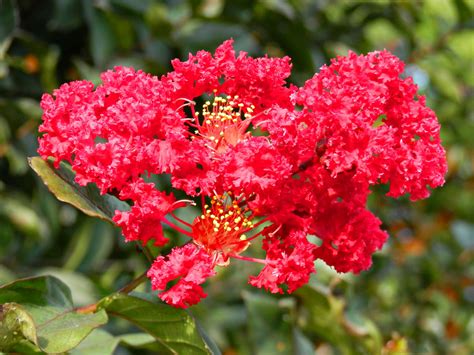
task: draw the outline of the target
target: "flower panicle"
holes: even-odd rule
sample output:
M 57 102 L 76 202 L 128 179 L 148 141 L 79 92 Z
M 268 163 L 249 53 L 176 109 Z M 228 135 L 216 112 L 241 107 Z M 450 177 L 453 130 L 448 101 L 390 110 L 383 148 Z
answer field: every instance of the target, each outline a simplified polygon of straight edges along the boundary
M 130 210 L 115 212 L 114 220 L 127 240 L 164 246 L 171 241 L 162 227 L 171 228 L 189 238 L 189 242 L 157 257 L 148 272 L 153 287 L 164 302 L 183 308 L 196 304 L 206 295 L 201 285 L 221 267 L 227 267 L 232 262 L 255 262 L 263 267 L 258 275 L 249 277 L 249 284 L 275 293 L 292 292 L 309 281 L 316 260 L 321 259 L 338 271 L 358 273 L 370 267 L 372 255 L 384 245 L 388 236 L 380 227 L 381 221 L 366 208 L 370 187 L 379 184 L 391 184 L 387 196 L 396 198 L 408 193 L 413 201 L 428 197 L 431 189 L 443 185 L 447 168 L 445 151 L 441 144 L 439 123 L 411 78 L 402 77 L 404 62 L 386 50 L 359 55 L 352 52 L 334 59 L 300 87 L 286 84 L 291 71 L 290 58 L 252 58 L 245 53 L 235 54 L 232 39 L 221 44 L 213 54 L 202 50 L 183 61 L 172 60 L 173 70 L 160 78 L 126 67 L 116 67 L 101 75 L 102 84 L 96 86 L 85 80 L 68 83 L 42 98 L 43 120 L 38 152 L 44 158 L 53 157 L 57 166 L 62 160 L 70 164 L 80 185 L 95 183 L 102 193 L 109 193 L 130 204 Z M 180 216 L 179 209 L 197 204 L 200 200 L 201 214 L 189 222 Z M 169 176 L 173 193 L 167 191 L 155 176 Z M 266 258 L 259 259 L 252 256 L 256 244 L 261 245 Z M 311 243 L 311 236 L 318 236 L 320 244 Z M 175 192 L 189 197 L 177 200 Z

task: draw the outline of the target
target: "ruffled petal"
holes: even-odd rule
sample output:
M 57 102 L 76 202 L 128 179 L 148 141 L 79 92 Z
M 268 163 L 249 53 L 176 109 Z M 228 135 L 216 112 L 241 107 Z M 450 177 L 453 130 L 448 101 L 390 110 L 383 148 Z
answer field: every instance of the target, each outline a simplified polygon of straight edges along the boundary
M 293 231 L 283 232 L 279 230 L 277 235 L 269 233 L 265 238 L 263 244 L 263 249 L 267 251 L 266 260 L 266 265 L 262 270 L 258 276 L 251 276 L 248 281 L 253 286 L 266 289 L 273 293 L 283 293 L 282 285 L 286 285 L 288 294 L 292 292 L 309 281 L 310 274 L 314 272 L 314 263 L 315 259 L 313 252 L 316 246 L 307 240 L 305 231 Z
M 169 281 L 179 278 L 179 281 L 173 286 L 159 295 L 162 300 L 176 307 L 186 308 L 197 303 L 203 298 L 207 296 L 200 285 L 209 277 L 215 274 L 213 261 L 212 257 L 203 250 L 191 243 L 179 248 L 174 248 L 166 257 L 158 256 L 147 274 L 151 281 L 153 290 L 165 290 Z

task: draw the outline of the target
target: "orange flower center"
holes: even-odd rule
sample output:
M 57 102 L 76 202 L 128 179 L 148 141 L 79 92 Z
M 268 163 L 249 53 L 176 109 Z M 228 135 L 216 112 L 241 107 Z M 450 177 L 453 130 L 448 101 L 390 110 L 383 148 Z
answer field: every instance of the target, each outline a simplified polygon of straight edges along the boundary
M 219 153 L 225 151 L 228 146 L 235 146 L 239 141 L 243 140 L 248 133 L 246 131 L 250 123 L 255 106 L 245 107 L 243 103 L 238 102 L 239 97 L 235 96 L 231 98 L 227 98 L 216 96 L 212 102 L 206 101 L 203 106 L 202 113 L 202 123 L 199 125 L 199 112 L 194 112 L 194 118 L 198 129 L 195 130 L 196 137 L 200 137 L 208 141 L 209 146 Z
M 197 217 L 192 225 L 192 234 L 195 243 L 206 250 L 210 254 L 216 255 L 216 264 L 221 265 L 226 265 L 230 256 L 238 255 L 244 251 L 250 244 L 245 233 L 255 227 L 250 220 L 248 209 L 241 209 L 239 202 L 232 198 L 230 192 L 223 195 L 217 195 L 212 197 L 210 205 L 204 205 L 203 214 L 199 217 Z

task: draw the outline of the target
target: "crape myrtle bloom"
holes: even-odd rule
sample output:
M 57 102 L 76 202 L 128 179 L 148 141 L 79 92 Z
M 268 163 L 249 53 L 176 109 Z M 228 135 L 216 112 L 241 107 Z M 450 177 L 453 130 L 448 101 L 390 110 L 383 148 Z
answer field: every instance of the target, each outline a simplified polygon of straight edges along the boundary
M 69 162 L 77 173 L 76 180 L 79 184 L 96 183 L 103 193 L 108 192 L 132 203 L 130 211 L 117 211 L 114 220 L 122 229 L 126 239 L 165 245 L 168 240 L 163 236 L 162 222 L 190 238 L 189 244 L 174 248 L 167 256 L 158 256 L 147 274 L 164 302 L 183 308 L 196 303 L 205 295 L 201 285 L 214 274 L 217 266 L 226 266 L 232 258 L 264 264 L 260 274 L 249 278 L 251 284 L 274 292 L 293 291 L 307 282 L 314 269 L 314 261 L 320 258 L 340 272 L 359 272 L 370 267 L 372 254 L 383 246 L 388 234 L 380 229 L 381 221 L 366 209 L 369 186 L 381 183 L 390 183 L 390 196 L 397 197 L 408 192 L 413 200 L 429 196 L 428 184 L 432 188 L 442 185 L 446 168 L 445 155 L 439 139 L 439 124 L 410 78 L 402 80 L 403 62 L 386 51 L 360 56 L 351 53 L 346 57 L 339 57 L 299 88 L 286 83 L 291 67 L 289 58 L 251 58 L 241 51 L 237 56 L 230 41 L 226 41 L 212 54 L 202 50 L 185 61 L 173 60 L 173 71 L 159 79 L 134 69 L 118 67 L 101 75 L 103 83 L 95 89 L 91 83 L 82 81 L 65 84 L 51 96 L 46 94 L 41 102 L 44 112 L 39 152 L 44 157 L 53 156 L 57 165 L 62 160 Z M 147 175 L 169 173 L 173 187 L 201 200 L 203 214 L 193 221 L 182 221 L 173 211 L 191 202 L 177 200 L 146 180 Z M 244 254 L 255 238 L 261 238 L 266 259 L 256 259 Z M 323 241 L 320 247 L 309 242 L 307 235 L 315 235 Z M 179 279 L 171 288 L 167 283 Z
M 249 283 L 258 287 L 263 287 L 274 293 L 283 293 L 282 285 L 287 285 L 289 293 L 308 282 L 310 275 L 314 270 L 314 252 L 316 245 L 310 243 L 307 238 L 307 232 L 299 226 L 292 230 L 290 225 L 271 225 L 259 230 L 259 226 L 265 225 L 269 219 L 265 218 L 254 224 L 255 212 L 248 207 L 243 195 L 236 197 L 230 191 L 220 195 L 214 195 L 208 204 L 204 204 L 203 213 L 190 224 L 174 216 L 180 222 L 189 229 L 180 231 L 189 236 L 193 242 L 180 247 L 176 247 L 166 256 L 159 256 L 148 272 L 154 290 L 166 290 L 158 295 L 164 301 L 174 306 L 185 307 L 197 303 L 201 298 L 206 296 L 201 285 L 208 277 L 214 275 L 216 266 L 227 266 L 231 258 L 260 263 L 265 266 L 257 277 L 250 277 Z M 251 241 L 264 234 L 263 249 L 267 252 L 264 260 L 241 255 L 249 246 Z M 178 282 L 167 290 L 167 283 L 178 278 Z
M 302 109 L 298 111 L 277 107 L 272 108 L 274 119 L 264 122 L 263 126 L 270 132 L 269 136 L 274 144 L 291 163 L 297 166 L 298 178 L 301 184 L 309 184 L 314 190 L 315 202 L 318 207 L 313 213 L 310 230 L 323 240 L 322 245 L 314 251 L 316 257 L 320 258 L 340 272 L 359 272 L 371 266 L 370 254 L 381 248 L 387 236 L 379 227 L 381 222 L 365 208 L 370 186 L 382 183 L 390 183 L 389 196 L 398 197 L 409 192 L 411 201 L 430 196 L 428 186 L 434 188 L 442 185 L 447 168 L 445 152 L 440 142 L 439 132 L 440 126 L 433 111 L 426 106 L 425 97 L 417 95 L 417 88 L 411 78 L 402 78 L 404 63 L 387 51 L 360 55 L 350 52 L 348 56 L 335 58 L 329 66 L 323 66 L 320 71 L 293 94 L 294 103 Z

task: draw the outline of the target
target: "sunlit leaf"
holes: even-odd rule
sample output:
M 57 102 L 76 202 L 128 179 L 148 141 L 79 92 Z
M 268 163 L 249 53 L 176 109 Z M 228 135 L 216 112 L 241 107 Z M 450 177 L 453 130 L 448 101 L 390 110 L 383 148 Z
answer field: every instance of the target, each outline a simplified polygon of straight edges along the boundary
M 112 355 L 117 346 L 119 342 L 118 338 L 113 336 L 109 333 L 104 330 L 100 329 L 94 329 L 88 337 L 82 341 L 79 345 L 69 352 L 70 355 Z
M 75 311 L 71 298 L 71 293 L 67 286 L 57 279 L 50 276 L 44 276 L 35 278 L 21 279 L 0 287 L 0 304 L 3 304 L 3 317 L 0 325 L 7 333 L 7 342 L 0 345 L 0 350 L 7 350 L 15 343 L 24 338 L 35 344 L 43 351 L 49 353 L 59 353 L 68 351 L 76 346 L 94 329 L 107 322 L 107 315 L 103 309 L 93 313 L 83 314 Z
M 61 201 L 66 202 L 74 206 L 90 216 L 99 218 L 111 222 L 116 210 L 126 210 L 130 207 L 124 202 L 119 200 L 113 196 L 105 194 L 101 195 L 96 187 L 90 184 L 85 187 L 77 185 L 74 181 L 74 174 L 70 168 L 63 163 L 61 163 L 60 169 L 56 169 L 49 163 L 39 157 L 33 157 L 28 160 L 31 167 L 39 176 L 47 186 L 52 193 Z
M 163 353 L 178 354 L 210 354 L 211 352 L 209 348 L 201 337 L 195 323 L 194 319 L 184 310 L 161 304 L 157 304 L 132 296 L 121 294 L 117 294 L 104 298 L 99 305 L 104 308 L 109 315 L 126 319 L 134 324 L 154 337 L 161 346 Z

